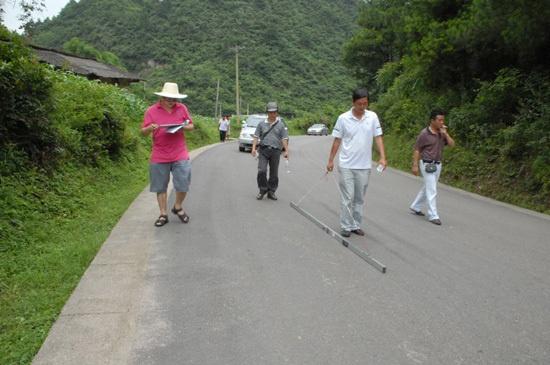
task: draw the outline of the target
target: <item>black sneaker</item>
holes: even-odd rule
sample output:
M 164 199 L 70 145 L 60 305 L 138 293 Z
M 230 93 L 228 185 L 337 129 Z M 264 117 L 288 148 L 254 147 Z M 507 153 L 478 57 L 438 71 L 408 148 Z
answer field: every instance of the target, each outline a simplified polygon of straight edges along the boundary
M 346 230 L 342 230 L 341 232 L 341 236 L 345 237 L 349 237 L 351 236 L 351 232 Z
M 278 199 L 275 194 L 276 193 L 271 192 L 269 192 L 267 193 L 268 199 L 275 200 L 277 200 Z
M 434 219 L 430 220 L 430 222 L 436 225 L 440 225 L 443 223 L 439 220 L 441 219 Z
M 262 200 L 264 196 L 266 193 L 264 193 L 260 192 L 256 197 L 257 200 Z

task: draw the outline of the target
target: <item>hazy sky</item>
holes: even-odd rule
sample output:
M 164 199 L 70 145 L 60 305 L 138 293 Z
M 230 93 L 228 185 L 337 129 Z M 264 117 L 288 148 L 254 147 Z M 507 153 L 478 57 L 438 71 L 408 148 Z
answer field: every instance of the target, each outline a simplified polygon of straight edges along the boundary
M 18 5 L 14 6 L 14 1 L 15 0 L 0 0 L 0 4 L 3 4 L 3 8 L 5 12 L 3 16 L 3 23 L 7 28 L 11 30 L 15 30 L 19 31 L 18 28 L 21 24 L 17 19 L 20 14 L 19 7 Z M 33 16 L 34 19 L 43 19 L 48 17 L 52 17 L 58 14 L 63 7 L 70 1 L 68 0 L 42 0 L 45 4 L 45 9 L 41 12 L 36 12 Z M 20 3 L 16 1 L 15 2 Z

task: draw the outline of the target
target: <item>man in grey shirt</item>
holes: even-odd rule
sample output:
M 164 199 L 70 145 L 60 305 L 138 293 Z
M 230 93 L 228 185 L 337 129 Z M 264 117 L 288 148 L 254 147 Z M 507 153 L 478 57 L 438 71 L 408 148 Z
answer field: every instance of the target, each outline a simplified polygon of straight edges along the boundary
M 261 201 L 266 193 L 269 199 L 273 200 L 277 200 L 275 193 L 278 186 L 278 172 L 281 150 L 284 150 L 283 155 L 287 160 L 289 155 L 288 142 L 288 130 L 285 124 L 278 116 L 278 105 L 274 102 L 268 102 L 266 109 L 268 116 L 266 120 L 258 124 L 253 137 L 253 144 L 251 153 L 254 158 L 257 154 L 257 147 L 259 147 L 259 153 L 257 181 L 259 192 L 256 198 Z M 269 180 L 267 177 L 267 167 L 269 163 Z

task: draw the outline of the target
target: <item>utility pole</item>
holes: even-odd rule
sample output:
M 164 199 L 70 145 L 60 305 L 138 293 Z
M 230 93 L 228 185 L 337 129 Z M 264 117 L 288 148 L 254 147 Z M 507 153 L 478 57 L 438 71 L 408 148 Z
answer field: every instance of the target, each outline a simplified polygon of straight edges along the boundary
M 238 53 L 240 49 L 244 49 L 245 47 L 237 45 L 230 49 L 234 51 L 235 51 L 235 65 L 236 93 L 236 107 L 237 123 L 240 124 L 240 109 L 239 84 L 239 72 L 238 57 Z
M 218 78 L 217 83 L 216 100 L 215 107 L 214 120 L 215 118 L 215 121 L 218 116 L 218 109 L 219 93 L 220 81 Z M 220 111 L 220 115 L 221 117 L 221 113 Z M 221 108 L 220 109 L 221 111 Z

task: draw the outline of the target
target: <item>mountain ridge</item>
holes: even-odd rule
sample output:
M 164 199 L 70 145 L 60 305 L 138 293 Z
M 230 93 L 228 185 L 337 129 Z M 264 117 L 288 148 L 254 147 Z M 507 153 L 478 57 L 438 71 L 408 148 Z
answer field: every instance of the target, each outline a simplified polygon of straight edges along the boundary
M 293 115 L 317 109 L 320 103 L 339 104 L 347 101 L 355 82 L 343 64 L 341 48 L 356 28 L 355 17 L 359 1 L 352 0 L 330 1 L 280 1 L 258 0 L 253 1 L 145 0 L 83 0 L 69 2 L 57 17 L 33 25 L 28 32 L 35 44 L 62 49 L 63 43 L 75 36 L 99 49 L 116 53 L 131 71 L 137 72 L 148 80 L 146 88 L 158 89 L 164 81 L 176 81 L 189 96 L 187 101 L 192 111 L 208 115 L 214 112 L 217 79 L 221 83 L 220 97 L 224 111 L 235 113 L 235 54 L 232 48 L 237 45 L 243 47 L 239 52 L 239 77 L 242 113 L 261 111 L 267 100 L 277 100 L 286 115 Z

